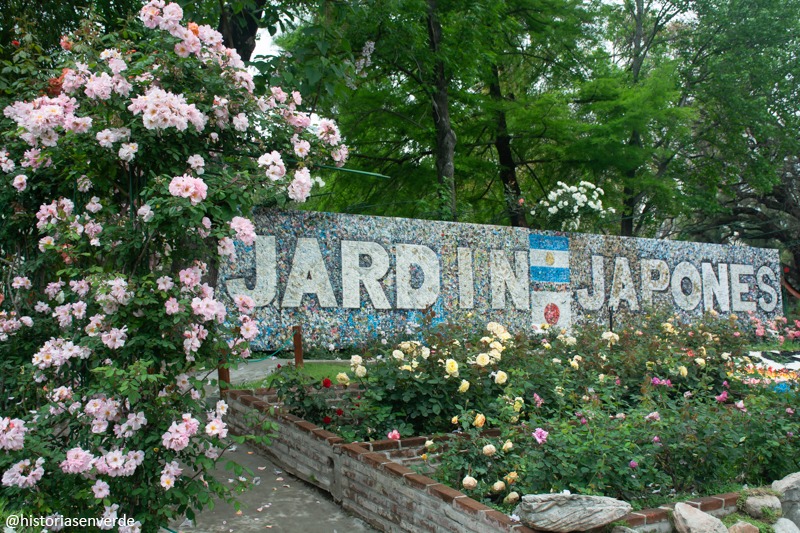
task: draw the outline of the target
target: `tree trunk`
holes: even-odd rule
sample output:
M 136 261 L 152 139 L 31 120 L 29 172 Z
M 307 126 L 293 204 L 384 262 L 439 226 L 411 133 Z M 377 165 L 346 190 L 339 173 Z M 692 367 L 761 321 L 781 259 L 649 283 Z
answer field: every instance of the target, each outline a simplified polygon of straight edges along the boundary
M 427 18 L 429 38 L 429 47 L 434 57 L 432 105 L 432 117 L 435 125 L 436 135 L 436 143 L 435 150 L 437 175 L 441 201 L 441 209 L 440 213 L 443 219 L 457 221 L 456 196 L 454 173 L 454 153 L 456 142 L 456 135 L 452 128 L 449 114 L 448 79 L 446 75 L 444 63 L 440 56 L 440 47 L 442 39 L 442 29 L 437 15 L 436 0 L 428 0 L 428 14 Z
M 529 227 L 522 207 L 518 201 L 522 196 L 516 173 L 516 166 L 511 148 L 511 139 L 508 133 L 506 115 L 502 107 L 503 97 L 500 85 L 498 65 L 492 65 L 492 77 L 489 87 L 489 93 L 493 101 L 498 107 L 495 113 L 496 126 L 494 140 L 494 144 L 497 151 L 500 168 L 499 173 L 504 189 L 504 194 L 506 201 L 506 207 L 511 225 L 517 227 Z
M 228 47 L 236 49 L 244 62 L 249 60 L 256 46 L 256 35 L 259 28 L 258 22 L 262 16 L 266 0 L 255 0 L 253 5 L 246 5 L 239 13 L 234 13 L 228 4 L 223 4 L 220 0 L 221 10 L 218 31 L 222 34 L 224 43 Z
M 645 54 L 643 42 L 644 36 L 644 0 L 635 0 L 634 29 L 631 69 L 633 86 L 638 84 Z M 636 193 L 632 185 L 636 177 L 637 168 L 632 168 L 625 172 L 626 183 L 623 189 L 623 209 L 620 227 L 620 235 L 627 237 L 634 236 L 634 224 L 638 202 Z M 642 142 L 640 132 L 634 128 L 627 144 L 637 148 L 642 148 Z

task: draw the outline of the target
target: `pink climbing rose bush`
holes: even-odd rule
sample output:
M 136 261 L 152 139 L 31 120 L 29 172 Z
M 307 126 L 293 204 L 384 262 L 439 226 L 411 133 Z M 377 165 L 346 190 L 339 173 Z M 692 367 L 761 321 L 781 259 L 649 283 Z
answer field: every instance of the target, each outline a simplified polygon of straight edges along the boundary
M 6 207 L 0 215 L 0 368 L 4 396 L 0 400 L 0 476 L 7 509 L 54 517 L 129 517 L 136 522 L 119 531 L 152 531 L 182 515 L 190 516 L 211 502 L 211 494 L 226 497 L 231 490 L 209 474 L 231 446 L 245 438 L 230 435 L 224 400 L 207 406 L 206 385 L 215 386 L 215 370 L 221 360 L 231 363 L 249 355 L 248 343 L 259 331 L 249 296 L 220 294 L 214 287 L 220 262 L 235 260 L 237 247 L 253 246 L 257 230 L 249 217 L 254 204 L 304 202 L 323 181 L 315 175 L 317 163 L 344 164 L 348 152 L 334 121 L 314 119 L 301 109 L 300 94 L 276 86 L 257 96 L 251 75 L 235 50 L 226 47 L 216 29 L 184 20 L 180 5 L 153 0 L 143 7 L 137 20 L 119 35 L 101 35 L 92 20 L 62 42 L 61 67 L 46 84 L 32 78 L 18 81 L 19 97 L 3 104 L 0 125 L 0 203 Z M 235 479 L 248 480 L 248 474 L 234 466 Z

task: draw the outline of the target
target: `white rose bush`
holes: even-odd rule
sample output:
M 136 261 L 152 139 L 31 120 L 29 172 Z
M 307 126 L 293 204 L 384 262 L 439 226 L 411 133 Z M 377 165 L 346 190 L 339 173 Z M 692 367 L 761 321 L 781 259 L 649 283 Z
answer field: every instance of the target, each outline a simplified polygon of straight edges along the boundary
M 604 190 L 589 182 L 582 181 L 576 186 L 559 181 L 556 188 L 550 191 L 531 211 L 532 215 L 547 222 L 547 227 L 562 231 L 578 231 L 581 227 L 586 228 L 599 221 L 607 218 L 615 213 L 615 209 L 611 207 L 604 207 L 602 201 L 604 194 Z
M 220 261 L 235 261 L 237 248 L 254 245 L 256 229 L 248 217 L 254 204 L 304 202 L 320 180 L 312 175 L 317 163 L 343 164 L 348 156 L 335 123 L 325 118 L 313 125 L 310 114 L 300 111 L 301 95 L 272 86 L 263 97 L 254 96 L 254 81 L 236 52 L 224 46 L 217 30 L 185 21 L 179 5 L 155 0 L 143 6 L 138 18 L 119 34 L 103 35 L 91 21 L 71 36 L 64 37 L 58 59 L 64 67 L 49 80 L 17 80 L 18 98 L 1 106 L 0 133 L 0 356 L 0 473 L 6 510 L 53 517 L 57 529 L 58 517 L 133 518 L 133 526 L 101 525 L 118 531 L 156 531 L 171 520 L 207 506 L 214 496 L 228 497 L 230 489 L 209 475 L 228 447 L 243 438 L 228 435 L 225 401 L 207 405 L 203 386 L 215 383 L 216 367 L 249 356 L 248 343 L 259 331 L 250 315 L 254 303 L 246 296 L 233 295 L 234 304 L 227 310 L 213 286 Z

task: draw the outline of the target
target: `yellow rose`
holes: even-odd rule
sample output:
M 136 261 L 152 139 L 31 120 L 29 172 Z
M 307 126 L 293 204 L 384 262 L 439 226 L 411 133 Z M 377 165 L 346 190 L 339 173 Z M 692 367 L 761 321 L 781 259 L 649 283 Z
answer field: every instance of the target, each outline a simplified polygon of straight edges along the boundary
M 705 359 L 701 358 L 696 358 L 695 361 L 696 364 L 702 368 L 703 367 L 707 364 L 706 363 Z
M 477 480 L 474 478 L 470 476 L 465 476 L 462 481 L 462 485 L 464 489 L 470 490 L 475 489 L 477 486 Z
M 458 416 L 457 415 L 452 417 L 451 422 L 453 424 L 458 424 L 459 420 Z
M 495 383 L 499 385 L 503 385 L 507 382 L 508 376 L 504 371 L 498 371 L 495 376 Z
M 518 502 L 520 498 L 520 495 L 515 491 L 510 493 L 504 498 L 503 502 L 506 504 L 510 505 L 514 504 Z
M 513 472 L 509 472 L 504 478 L 505 480 L 508 484 L 512 484 L 515 483 L 518 479 L 518 473 L 515 471 L 511 471 Z
M 502 451 L 506 452 L 510 451 L 513 447 L 513 443 L 509 440 L 506 440 L 502 447 Z
M 480 414 L 477 414 L 473 422 L 473 426 L 480 428 L 484 426 L 486 419 L 484 415 L 479 413 Z
M 366 367 L 362 365 L 360 365 L 356 367 L 355 372 L 356 376 L 360 378 L 362 378 L 366 376 L 367 372 Z
M 394 350 L 392 353 L 392 357 L 399 361 L 405 360 L 404 359 L 404 353 L 400 350 Z
M 452 376 L 458 376 L 458 363 L 453 359 L 447 359 L 445 363 L 445 369 L 448 374 Z
M 506 487 L 504 482 L 502 481 L 496 481 L 492 486 L 492 492 L 497 493 L 504 491 Z
M 478 366 L 483 367 L 484 367 L 491 362 L 489 355 L 485 353 L 482 353 L 477 356 L 475 361 Z
M 338 383 L 341 385 L 348 385 L 350 381 L 350 380 L 348 376 L 345 372 L 341 372 L 336 375 L 337 384 Z
M 458 390 L 461 393 L 466 393 L 470 386 L 470 382 L 466 380 L 462 380 Z
M 688 369 L 684 366 L 680 366 L 678 370 L 680 374 L 682 377 L 686 377 L 688 374 Z
M 485 456 L 489 457 L 493 456 L 496 452 L 496 450 L 495 446 L 491 444 L 488 444 L 483 447 L 482 451 Z

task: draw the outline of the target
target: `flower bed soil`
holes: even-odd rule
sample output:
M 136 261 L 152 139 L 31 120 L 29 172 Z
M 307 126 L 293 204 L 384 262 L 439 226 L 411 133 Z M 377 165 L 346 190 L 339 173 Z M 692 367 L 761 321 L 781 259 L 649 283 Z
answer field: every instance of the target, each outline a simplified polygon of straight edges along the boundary
M 341 506 L 382 531 L 397 532 L 451 531 L 460 533 L 529 532 L 535 531 L 513 520 L 508 516 L 481 503 L 454 489 L 417 472 L 408 467 L 425 464 L 421 457 L 427 437 L 414 437 L 397 440 L 388 439 L 362 443 L 348 443 L 335 434 L 286 412 L 272 389 L 230 390 L 226 392 L 229 409 L 227 421 L 232 431 L 242 434 L 257 431 L 255 421 L 269 418 L 278 424 L 278 429 L 270 445 L 258 447 L 285 470 L 329 493 Z M 631 528 L 644 533 L 668 533 L 674 530 L 668 517 L 674 503 L 654 509 L 645 509 L 628 514 L 622 519 Z M 734 513 L 739 493 L 727 493 L 684 502 L 718 517 Z

